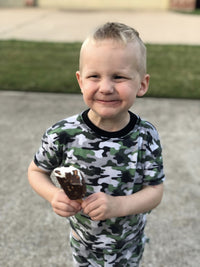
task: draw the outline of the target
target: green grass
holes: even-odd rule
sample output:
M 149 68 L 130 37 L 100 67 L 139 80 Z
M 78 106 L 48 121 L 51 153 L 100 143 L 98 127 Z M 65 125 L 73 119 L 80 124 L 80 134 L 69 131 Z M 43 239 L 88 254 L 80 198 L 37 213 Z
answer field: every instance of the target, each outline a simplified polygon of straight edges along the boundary
M 181 98 L 185 98 L 200 99 L 200 73 L 199 69 L 200 51 L 200 46 L 173 45 L 148 45 L 148 71 L 151 75 L 150 84 L 149 96 L 158 97 Z
M 43 92 L 70 93 L 81 93 L 76 80 L 75 73 L 78 68 L 78 60 L 81 43 L 45 43 L 35 42 L 13 41 L 0 41 L 0 90 L 9 90 Z M 196 99 L 200 99 L 200 79 L 199 70 L 200 46 L 172 45 L 157 45 L 147 44 L 148 56 L 148 72 L 151 76 L 150 83 L 150 87 L 147 96 L 152 97 L 185 98 Z
M 188 15 L 200 15 L 200 8 L 190 11 L 184 11 L 182 10 L 183 11 L 179 10 L 174 10 L 174 12 Z
M 80 43 L 71 43 L 67 44 L 59 43 L 46 43 L 34 42 L 12 41 L 0 41 L 0 90 L 36 91 L 47 92 L 58 92 L 75 93 L 80 92 L 76 81 L 75 72 L 78 68 L 78 62 Z

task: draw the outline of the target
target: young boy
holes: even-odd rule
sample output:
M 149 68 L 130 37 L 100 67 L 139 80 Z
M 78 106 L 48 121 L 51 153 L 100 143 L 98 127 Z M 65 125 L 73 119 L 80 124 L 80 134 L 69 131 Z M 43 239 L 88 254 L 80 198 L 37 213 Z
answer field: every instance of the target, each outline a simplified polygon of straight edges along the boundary
M 85 40 L 80 51 L 80 69 L 76 74 L 84 100 L 89 109 L 82 113 L 60 121 L 46 131 L 42 140 L 42 144 L 29 167 L 28 175 L 30 184 L 36 192 L 50 202 L 54 210 L 58 215 L 69 218 L 71 229 L 71 246 L 76 266 L 90 266 L 94 267 L 105 266 L 138 266 L 143 252 L 145 240 L 144 229 L 146 220 L 145 214 L 156 207 L 162 200 L 164 176 L 160 141 L 156 130 L 153 125 L 129 111 L 137 96 L 142 96 L 147 92 L 149 83 L 149 76 L 146 72 L 146 49 L 137 32 L 132 28 L 120 23 L 106 23 Z M 50 177 L 52 170 L 59 166 L 73 166 L 79 169 L 84 173 L 87 187 L 87 194 L 82 204 L 68 198 L 62 190 L 58 188 L 51 182 Z

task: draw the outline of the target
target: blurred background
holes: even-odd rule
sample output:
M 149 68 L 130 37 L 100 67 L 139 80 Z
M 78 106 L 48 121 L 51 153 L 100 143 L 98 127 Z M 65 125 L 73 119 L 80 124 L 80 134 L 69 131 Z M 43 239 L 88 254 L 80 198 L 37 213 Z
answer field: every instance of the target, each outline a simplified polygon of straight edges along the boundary
M 75 1 L 67 0 L 57 0 L 59 1 L 51 0 L 0 0 L 0 6 L 13 7 L 33 6 L 49 8 L 50 7 L 56 8 L 79 9 L 118 9 L 124 9 L 128 10 L 133 9 L 141 9 L 139 10 L 148 9 L 154 9 L 165 10 L 169 9 L 188 10 L 192 10 L 200 8 L 200 0 L 142 0 L 144 1 L 136 0 L 108 0 L 110 1 L 102 0 L 87 0 L 81 1 L 83 0 L 73 0 Z

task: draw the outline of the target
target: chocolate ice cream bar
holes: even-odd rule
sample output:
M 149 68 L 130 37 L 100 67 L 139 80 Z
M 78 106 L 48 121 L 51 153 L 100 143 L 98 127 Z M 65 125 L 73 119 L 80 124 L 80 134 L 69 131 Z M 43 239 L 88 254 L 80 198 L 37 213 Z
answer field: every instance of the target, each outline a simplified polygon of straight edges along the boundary
M 82 199 L 85 195 L 86 191 L 86 187 L 83 175 L 83 173 L 79 170 L 71 166 L 69 167 L 59 167 L 55 169 L 54 170 L 53 172 L 59 183 L 66 194 L 71 200 L 75 200 L 79 202 L 82 202 Z

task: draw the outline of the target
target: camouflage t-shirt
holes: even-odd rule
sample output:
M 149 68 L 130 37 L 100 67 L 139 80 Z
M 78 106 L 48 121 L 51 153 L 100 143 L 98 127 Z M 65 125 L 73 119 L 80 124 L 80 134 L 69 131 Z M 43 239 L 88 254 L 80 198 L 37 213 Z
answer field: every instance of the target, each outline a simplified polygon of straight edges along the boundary
M 35 156 L 34 162 L 40 168 L 49 172 L 59 166 L 73 166 L 79 169 L 84 173 L 87 189 L 87 196 L 96 192 L 102 192 L 115 196 L 130 195 L 142 189 L 143 185 L 158 185 L 164 181 L 163 165 L 160 142 L 158 134 L 153 125 L 130 112 L 130 122 L 126 127 L 117 132 L 106 132 L 96 127 L 89 119 L 87 115 L 88 110 L 82 113 L 60 121 L 47 130 L 42 139 L 42 144 Z M 103 221 L 93 221 L 86 215 L 81 212 L 69 218 L 71 226 L 78 236 L 83 244 L 93 250 L 105 253 L 114 252 L 134 245 L 136 246 L 142 242 L 143 235 L 146 219 L 144 214 L 132 215 L 124 217 L 114 218 Z

